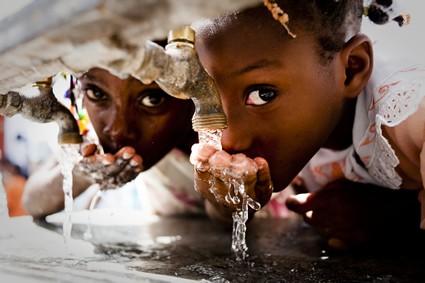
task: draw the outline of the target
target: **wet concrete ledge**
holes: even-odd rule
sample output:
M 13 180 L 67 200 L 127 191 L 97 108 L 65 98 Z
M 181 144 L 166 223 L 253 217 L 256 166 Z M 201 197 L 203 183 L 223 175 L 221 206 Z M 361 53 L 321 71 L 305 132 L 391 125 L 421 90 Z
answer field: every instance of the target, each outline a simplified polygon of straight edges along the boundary
M 208 282 L 425 282 L 425 262 L 423 245 L 411 242 L 403 242 L 384 249 L 380 248 L 350 252 L 337 252 L 328 250 L 322 240 L 315 232 L 296 217 L 282 220 L 256 219 L 248 225 L 247 240 L 249 258 L 244 262 L 236 262 L 230 250 L 231 231 L 220 226 L 203 217 L 187 217 L 185 218 L 160 218 L 156 221 L 140 225 L 92 225 L 92 240 L 88 241 L 82 240 L 87 229 L 86 224 L 75 224 L 73 228 L 73 242 L 67 248 L 71 255 L 59 252 L 64 248 L 60 225 L 44 222 L 34 222 L 29 218 L 14 219 L 10 222 L 9 237 L 5 232 L 0 232 L 0 279 L 13 271 L 15 277 L 25 280 L 36 279 L 42 269 L 44 276 L 42 282 L 67 282 L 66 278 L 74 276 L 80 282 L 113 281 L 121 277 L 126 282 L 178 282 L 177 280 L 192 280 Z M 146 275 L 151 276 L 156 274 L 163 277 L 149 279 Z M 55 248 L 50 251 L 46 243 Z

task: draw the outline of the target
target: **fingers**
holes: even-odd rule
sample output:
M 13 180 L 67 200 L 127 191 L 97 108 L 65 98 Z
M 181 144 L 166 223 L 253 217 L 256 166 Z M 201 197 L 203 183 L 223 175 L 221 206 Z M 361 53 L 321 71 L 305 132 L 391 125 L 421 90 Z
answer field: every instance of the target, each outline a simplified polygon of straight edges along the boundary
M 117 151 L 117 153 L 115 155 L 116 158 L 121 158 L 127 160 L 131 159 L 136 153 L 135 149 L 134 148 L 129 146 L 126 146 Z
M 271 179 L 270 170 L 267 162 L 265 159 L 258 157 L 254 159 L 254 161 L 257 165 L 258 170 L 257 175 L 257 182 L 255 190 L 256 198 L 263 207 L 270 199 L 273 192 L 273 187 Z
M 222 150 L 218 150 L 210 145 L 206 144 L 197 144 L 192 147 L 192 151 L 190 159 L 195 166 L 196 189 L 207 199 L 212 203 L 221 207 L 227 210 L 235 210 L 242 205 L 240 190 L 241 188 L 249 197 L 249 206 L 255 209 L 260 208 L 258 203 L 262 206 L 266 204 L 270 199 L 272 194 L 273 188 L 270 175 L 270 171 L 267 162 L 262 158 L 252 159 L 241 153 L 232 155 Z
M 83 157 L 87 157 L 96 153 L 98 149 L 96 145 L 94 144 L 88 144 L 88 145 L 84 147 L 81 149 L 81 153 Z
M 143 160 L 141 156 L 139 155 L 134 155 L 130 160 L 129 162 L 130 166 L 139 172 L 143 171 Z
M 191 149 L 190 162 L 194 165 L 197 170 L 205 172 L 210 169 L 209 168 L 209 161 L 210 157 L 218 150 L 216 148 L 208 144 L 194 144 Z
M 217 151 L 211 155 L 208 162 L 211 169 L 211 172 L 217 177 L 221 177 L 219 176 L 225 177 L 225 175 L 230 174 L 232 170 L 232 159 L 233 159 L 231 155 L 224 151 Z
M 92 166 L 93 168 L 97 168 L 101 166 L 107 166 L 115 163 L 116 160 L 114 156 L 110 154 L 97 154 L 93 155 L 89 155 L 89 156 L 84 158 L 81 162 L 84 164 L 88 166 Z
M 311 210 L 311 206 L 310 205 L 309 206 L 307 201 L 310 196 L 310 193 L 304 193 L 302 194 L 292 195 L 287 198 L 286 202 L 286 206 L 291 210 L 297 213 L 305 213 Z
M 256 163 L 253 159 L 249 158 L 243 154 L 235 154 L 234 156 L 233 154 L 231 161 L 231 165 L 232 165 L 230 174 L 234 177 L 237 178 L 242 178 L 246 177 L 246 179 L 251 179 L 249 178 L 255 177 L 258 171 L 258 167 Z
M 82 151 L 87 155 L 80 163 L 82 170 L 90 175 L 96 182 L 100 183 L 102 189 L 106 189 L 115 188 L 124 184 L 134 179 L 139 173 L 143 171 L 143 160 L 141 156 L 137 154 L 134 148 L 127 146 L 122 148 L 114 155 L 109 153 L 103 154 L 95 154 L 97 147 L 94 145 L 87 145 Z
M 140 173 L 143 169 L 143 160 L 141 156 L 137 154 L 134 148 L 129 146 L 126 146 L 122 148 L 114 155 L 117 160 L 122 159 L 124 164 L 127 165 L 131 165 L 129 166 Z
M 107 174 L 112 176 L 114 175 L 120 180 L 128 180 L 132 175 L 140 173 L 143 169 L 143 160 L 141 156 L 137 154 L 134 148 L 129 146 L 125 146 L 118 151 L 113 157 L 116 161 L 112 164 L 109 164 L 106 169 Z M 107 157 L 107 154 L 103 155 Z

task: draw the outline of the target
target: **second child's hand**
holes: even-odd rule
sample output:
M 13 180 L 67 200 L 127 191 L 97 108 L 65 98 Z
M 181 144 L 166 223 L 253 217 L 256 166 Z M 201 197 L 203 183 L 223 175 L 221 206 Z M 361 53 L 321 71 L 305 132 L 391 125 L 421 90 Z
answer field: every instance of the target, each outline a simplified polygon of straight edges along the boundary
M 128 146 L 121 148 L 116 154 L 104 153 L 98 153 L 98 147 L 94 144 L 90 144 L 81 149 L 83 158 L 79 164 L 80 170 L 88 174 L 93 178 L 95 182 L 99 184 L 101 190 L 112 189 L 119 187 L 136 178 L 139 173 L 143 171 L 143 158 L 135 152 L 134 148 Z

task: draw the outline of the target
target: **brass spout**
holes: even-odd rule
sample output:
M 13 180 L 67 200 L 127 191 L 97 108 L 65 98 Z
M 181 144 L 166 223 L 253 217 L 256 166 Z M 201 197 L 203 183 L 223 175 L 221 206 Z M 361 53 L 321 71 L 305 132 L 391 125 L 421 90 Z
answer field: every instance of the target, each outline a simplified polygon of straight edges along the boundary
M 77 122 L 69 109 L 59 102 L 54 95 L 51 86 L 51 78 L 34 83 L 32 87 L 21 91 L 23 92 L 10 91 L 5 94 L 0 94 L 0 114 L 4 116 L 10 117 L 16 114 L 21 114 L 23 117 L 33 121 L 41 123 L 56 122 L 59 126 L 58 142 L 61 144 L 77 144 L 82 143 L 82 139 Z
M 154 81 L 166 92 L 172 96 L 181 99 L 192 99 L 195 106 L 195 112 L 192 118 L 192 127 L 196 131 L 211 129 L 223 129 L 227 127 L 227 120 L 222 108 L 220 97 L 216 87 L 215 83 L 201 64 L 196 51 L 194 47 L 195 33 L 189 26 L 182 29 L 169 31 L 168 43 L 165 49 L 161 46 L 151 41 L 146 41 L 142 63 L 134 75 L 146 84 L 152 83 Z

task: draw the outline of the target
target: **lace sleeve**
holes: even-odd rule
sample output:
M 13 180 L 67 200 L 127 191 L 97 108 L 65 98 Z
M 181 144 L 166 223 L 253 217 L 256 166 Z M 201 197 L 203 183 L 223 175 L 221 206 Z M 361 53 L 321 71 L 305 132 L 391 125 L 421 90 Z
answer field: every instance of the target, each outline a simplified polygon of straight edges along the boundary
M 372 136 L 364 137 L 373 141 L 364 147 L 360 145 L 360 151 L 373 153 L 368 158 L 366 163 L 370 174 L 376 180 L 378 184 L 395 189 L 400 187 L 402 180 L 395 169 L 400 162 L 387 139 L 383 136 L 381 126 L 395 127 L 405 120 L 418 110 L 419 105 L 425 96 L 425 66 L 421 65 L 417 65 L 404 68 L 392 73 L 384 79 L 379 81 L 372 90 L 373 97 L 368 110 L 371 119 L 371 123 L 369 127 Z M 366 144 L 364 141 L 360 144 Z M 365 147 L 372 147 L 367 149 Z

